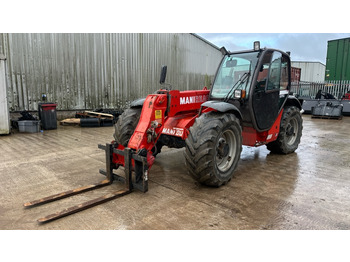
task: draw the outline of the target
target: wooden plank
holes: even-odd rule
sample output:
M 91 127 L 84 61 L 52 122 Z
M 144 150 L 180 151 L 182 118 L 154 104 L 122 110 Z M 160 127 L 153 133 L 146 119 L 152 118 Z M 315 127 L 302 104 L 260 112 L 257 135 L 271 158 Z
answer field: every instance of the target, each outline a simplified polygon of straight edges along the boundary
M 65 119 L 61 121 L 60 122 L 61 125 L 80 125 L 80 118 L 71 118 L 69 119 Z
M 113 119 L 114 117 L 112 114 L 102 113 L 90 111 L 85 111 L 83 112 L 89 115 L 93 115 L 95 117 L 105 117 Z

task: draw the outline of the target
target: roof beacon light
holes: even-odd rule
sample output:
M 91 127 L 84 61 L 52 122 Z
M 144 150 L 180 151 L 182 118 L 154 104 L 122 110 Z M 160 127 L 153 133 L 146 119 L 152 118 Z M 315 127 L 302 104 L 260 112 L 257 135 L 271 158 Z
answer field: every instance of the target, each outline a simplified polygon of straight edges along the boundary
M 254 51 L 256 51 L 260 50 L 260 41 L 255 41 L 254 44 Z

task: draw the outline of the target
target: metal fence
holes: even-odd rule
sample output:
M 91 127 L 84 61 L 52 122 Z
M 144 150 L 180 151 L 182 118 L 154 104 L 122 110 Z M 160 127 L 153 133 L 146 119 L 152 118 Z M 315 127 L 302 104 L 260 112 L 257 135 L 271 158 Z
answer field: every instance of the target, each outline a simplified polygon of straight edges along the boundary
M 336 81 L 314 82 L 296 82 L 292 83 L 291 87 L 291 91 L 301 96 L 315 98 L 316 95 L 319 90 L 332 94 L 335 98 L 340 99 L 344 96 L 345 93 L 350 92 L 350 80 L 347 80 L 343 81 Z
M 126 34 L 22 34 L 0 33 L 0 53 L 5 54 L 8 71 L 8 96 L 10 111 L 32 110 L 36 111 L 44 93 L 47 97 L 47 101 L 57 103 L 57 110 L 69 110 L 107 108 L 125 108 L 130 101 L 153 93 L 160 88 L 159 81 L 160 70 L 162 65 L 168 65 L 168 72 L 166 82 L 171 84 L 173 88 L 181 90 L 201 89 L 205 86 L 209 86 L 222 56 L 218 48 L 193 34 L 138 34 L 134 33 Z

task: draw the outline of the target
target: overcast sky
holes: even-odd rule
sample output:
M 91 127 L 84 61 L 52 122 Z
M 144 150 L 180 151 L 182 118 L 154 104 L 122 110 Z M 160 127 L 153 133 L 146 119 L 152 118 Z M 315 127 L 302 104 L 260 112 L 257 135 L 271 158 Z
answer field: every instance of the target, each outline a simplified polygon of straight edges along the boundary
M 350 33 L 197 33 L 198 35 L 219 47 L 225 46 L 226 50 L 234 51 L 252 49 L 254 41 L 260 41 L 262 47 L 269 47 L 291 52 L 291 57 L 292 61 L 311 61 L 320 62 L 326 65 L 327 47 L 327 41 L 337 39 L 350 37 Z

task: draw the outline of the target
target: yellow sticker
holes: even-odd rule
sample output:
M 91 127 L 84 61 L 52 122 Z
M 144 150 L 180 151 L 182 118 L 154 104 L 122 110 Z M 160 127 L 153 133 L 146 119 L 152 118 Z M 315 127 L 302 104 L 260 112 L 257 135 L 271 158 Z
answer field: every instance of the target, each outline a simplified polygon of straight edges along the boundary
M 161 119 L 162 117 L 162 110 L 155 110 L 155 119 Z

